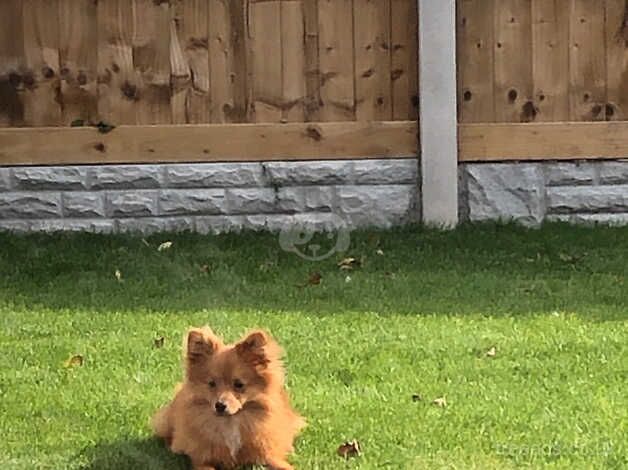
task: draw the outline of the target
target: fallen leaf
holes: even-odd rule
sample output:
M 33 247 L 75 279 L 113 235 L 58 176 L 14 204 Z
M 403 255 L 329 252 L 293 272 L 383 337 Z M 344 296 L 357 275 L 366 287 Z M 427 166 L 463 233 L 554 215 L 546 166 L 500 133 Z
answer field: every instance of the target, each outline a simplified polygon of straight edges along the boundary
M 385 255 L 384 254 L 383 250 L 379 249 L 376 252 L 377 255 L 381 256 Z
M 308 282 L 309 285 L 319 285 L 321 281 L 322 277 L 322 275 L 318 272 L 312 272 L 309 277 Z
M 122 278 L 122 276 L 120 270 L 116 270 L 114 274 L 118 282 L 121 282 Z
M 74 355 L 64 362 L 64 367 L 69 368 L 82 366 L 84 362 L 83 356 L 81 355 Z
M 345 279 L 345 283 L 347 283 L 351 282 L 352 279 L 348 274 Z
M 412 400 L 413 402 L 417 402 L 422 401 L 422 399 L 421 395 L 417 394 L 413 394 L 412 396 Z
M 160 244 L 157 249 L 158 252 L 164 251 L 171 248 L 173 242 L 169 241 L 167 241 Z
M 158 349 L 163 347 L 164 346 L 165 338 L 162 336 L 159 337 L 154 339 L 154 347 Z
M 436 406 L 444 408 L 447 407 L 447 402 L 445 397 L 441 397 L 433 400 L 432 404 L 436 405 Z
M 347 257 L 349 258 L 345 258 L 338 263 L 338 267 L 342 270 L 351 270 L 355 268 L 360 266 L 361 262 L 355 258 L 351 257 Z
M 489 357 L 495 357 L 496 355 L 496 348 L 497 347 L 493 346 L 486 352 L 486 356 Z
M 210 269 L 209 265 L 205 264 L 199 267 L 200 271 L 201 272 L 206 274 L 209 273 Z
M 337 450 L 338 455 L 347 459 L 351 457 L 355 457 L 360 455 L 361 451 L 360 446 L 357 440 L 351 440 L 353 441 L 348 441 L 339 446 Z

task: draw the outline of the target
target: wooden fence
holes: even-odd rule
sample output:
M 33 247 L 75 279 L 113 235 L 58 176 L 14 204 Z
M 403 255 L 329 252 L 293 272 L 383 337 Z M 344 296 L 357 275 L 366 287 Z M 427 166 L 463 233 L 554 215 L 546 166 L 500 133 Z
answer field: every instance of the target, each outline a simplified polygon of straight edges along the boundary
M 628 124 L 607 122 L 628 120 L 628 0 L 457 0 L 458 74 L 458 97 L 462 160 L 477 160 L 503 158 L 548 158 L 625 156 L 628 143 Z M 573 122 L 588 122 L 577 125 Z

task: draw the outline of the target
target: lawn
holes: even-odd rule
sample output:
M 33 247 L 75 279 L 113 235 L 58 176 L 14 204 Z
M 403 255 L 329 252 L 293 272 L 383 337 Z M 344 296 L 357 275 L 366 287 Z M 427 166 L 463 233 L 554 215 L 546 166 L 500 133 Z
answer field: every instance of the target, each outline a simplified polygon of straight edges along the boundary
M 448 233 L 414 227 L 390 232 L 353 232 L 349 250 L 314 263 L 282 250 L 275 234 L 246 234 L 212 237 L 188 234 L 141 237 L 85 235 L 0 235 L 0 469 L 186 469 L 186 460 L 172 457 L 149 435 L 148 416 L 170 397 L 173 386 L 180 377 L 181 336 L 188 326 L 208 324 L 231 341 L 253 326 L 268 328 L 287 350 L 288 383 L 295 405 L 309 420 L 292 459 L 298 469 L 545 468 L 627 468 L 628 412 L 628 228 L 574 228 L 555 224 L 534 231 L 508 225 L 467 226 Z M 363 454 L 345 462 L 335 451 L 347 439 L 358 439 Z M 339 268 L 337 262 L 350 255 L 362 262 L 347 271 Z M 81 355 L 83 365 L 65 363 L 74 355 Z M 156 250 L 165 240 L 173 242 L 170 249 Z M 444 397 L 446 407 L 432 403 Z

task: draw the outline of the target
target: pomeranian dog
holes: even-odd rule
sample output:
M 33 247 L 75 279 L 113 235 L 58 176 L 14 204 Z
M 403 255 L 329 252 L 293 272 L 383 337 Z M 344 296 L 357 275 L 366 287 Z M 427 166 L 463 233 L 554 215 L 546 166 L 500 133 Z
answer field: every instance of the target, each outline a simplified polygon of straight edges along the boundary
M 265 465 L 275 470 L 294 469 L 286 458 L 293 449 L 293 441 L 305 424 L 305 420 L 294 411 L 285 388 L 281 348 L 265 331 L 253 331 L 235 344 L 225 345 L 208 327 L 191 329 L 187 334 L 184 344 L 185 379 L 176 389 L 174 399 L 153 416 L 152 423 L 155 434 L 163 439 L 172 452 L 189 456 L 194 470 L 214 470 L 233 469 L 245 465 Z

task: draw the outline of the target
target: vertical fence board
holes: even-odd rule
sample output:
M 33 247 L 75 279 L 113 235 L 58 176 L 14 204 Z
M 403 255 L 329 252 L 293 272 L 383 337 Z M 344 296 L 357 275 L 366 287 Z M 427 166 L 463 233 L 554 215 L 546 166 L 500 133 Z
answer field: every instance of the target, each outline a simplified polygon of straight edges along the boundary
M 139 124 L 166 124 L 172 122 L 172 116 L 170 102 L 170 28 L 172 17 L 172 12 L 168 2 L 156 2 L 152 0 L 133 0 L 133 62 L 140 76 L 139 86 L 137 116 Z
M 303 0 L 305 39 L 304 37 L 305 59 L 305 73 L 306 87 L 305 110 L 305 122 L 318 121 L 320 118 L 320 103 L 321 99 L 320 94 L 321 80 L 319 60 L 319 44 L 318 21 L 318 0 Z
M 282 118 L 282 62 L 281 27 L 281 5 L 278 0 L 251 3 L 249 7 L 250 37 L 250 57 L 252 61 L 253 95 L 254 122 L 280 122 Z
M 500 7 L 495 11 L 495 115 L 497 122 L 529 122 L 534 120 L 536 113 L 534 104 L 532 100 L 532 49 L 531 4 L 530 0 L 503 0 L 495 4 Z
M 346 121 L 355 119 L 354 59 L 353 40 L 353 17 L 352 0 L 319 0 L 319 55 L 321 79 L 321 102 L 320 117 L 322 121 Z
M 57 0 L 23 0 L 24 41 L 25 61 L 28 70 L 24 76 L 25 91 L 24 96 L 24 118 L 25 124 L 31 126 L 49 126 L 60 125 L 61 119 L 59 65 L 59 14 Z
M 606 26 L 607 60 L 607 103 L 605 115 L 607 120 L 628 120 L 628 0 L 606 0 Z
M 391 63 L 390 72 L 392 87 L 392 120 L 416 120 L 418 116 L 418 15 L 416 0 L 390 0 L 391 4 Z
M 570 16 L 570 85 L 571 89 L 570 98 L 570 118 L 575 121 L 605 120 L 606 83 L 605 25 L 604 2 L 597 0 L 572 0 L 572 8 Z
M 171 37 L 170 57 L 174 90 L 172 98 L 173 114 L 173 122 L 182 122 L 181 109 L 184 108 L 184 122 L 191 123 L 205 123 L 210 122 L 210 59 L 208 43 L 209 19 L 209 4 L 207 0 L 180 0 L 177 5 L 176 34 Z M 179 87 L 179 97 L 174 94 Z
M 59 50 L 61 99 L 63 104 L 62 117 L 62 123 L 67 126 L 76 120 L 97 122 L 97 68 L 98 64 L 97 41 L 97 5 L 93 2 L 89 2 L 70 0 L 59 0 L 60 46 Z
M 133 30 L 133 10 L 131 2 L 127 0 L 109 0 L 98 2 L 98 110 L 99 118 L 115 124 L 136 124 L 136 104 L 138 97 L 138 81 L 133 62 L 133 51 L 131 41 Z
M 24 60 L 24 46 L 22 12 L 22 0 L 2 0 L 0 4 L 0 18 L 4 19 L 4 23 L 0 29 L 0 127 L 15 126 L 22 126 L 24 122 L 23 84 L 22 73 L 25 67 Z
M 210 74 L 211 116 L 212 122 L 218 123 L 237 122 L 246 122 L 249 110 L 250 96 L 250 90 L 247 61 L 247 42 L 248 37 L 247 22 L 248 13 L 246 7 L 247 3 L 243 0 L 209 0 L 209 46 L 211 61 Z
M 281 39 L 282 61 L 282 94 L 283 104 L 282 117 L 285 122 L 303 122 L 305 118 L 305 96 L 306 92 L 305 71 L 305 48 L 304 13 L 302 0 L 281 1 Z
M 569 82 L 568 78 L 569 62 L 569 0 L 532 0 L 533 56 L 533 75 L 535 104 L 538 110 L 537 121 L 567 121 L 569 117 Z
M 391 36 L 390 5 L 390 0 L 354 0 L 354 21 L 355 27 L 354 36 L 355 66 L 356 120 L 390 120 L 392 116 L 392 96 L 390 64 L 391 64 L 390 43 Z
M 460 0 L 456 3 L 458 8 L 457 17 L 458 43 L 457 47 L 458 67 L 458 98 L 459 120 L 466 123 L 495 121 L 494 26 L 494 0 Z

